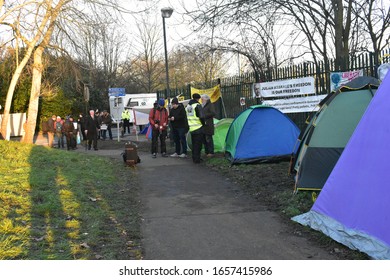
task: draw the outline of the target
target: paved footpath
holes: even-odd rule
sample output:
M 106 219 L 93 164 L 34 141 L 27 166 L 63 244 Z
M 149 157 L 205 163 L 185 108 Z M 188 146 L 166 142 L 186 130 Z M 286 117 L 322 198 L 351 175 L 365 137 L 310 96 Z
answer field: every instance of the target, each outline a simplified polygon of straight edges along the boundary
M 218 174 L 202 166 L 193 164 L 191 159 L 167 158 L 158 157 L 153 160 L 149 154 L 141 154 L 142 162 L 137 166 L 139 170 L 141 186 L 141 199 L 144 206 L 142 213 L 143 221 L 142 225 L 143 243 L 145 254 L 145 259 L 175 260 L 246 259 L 302 260 L 309 259 L 335 259 L 328 252 L 311 244 L 304 238 L 293 235 L 277 214 L 269 211 L 253 198 L 243 193 L 240 187 L 230 182 Z

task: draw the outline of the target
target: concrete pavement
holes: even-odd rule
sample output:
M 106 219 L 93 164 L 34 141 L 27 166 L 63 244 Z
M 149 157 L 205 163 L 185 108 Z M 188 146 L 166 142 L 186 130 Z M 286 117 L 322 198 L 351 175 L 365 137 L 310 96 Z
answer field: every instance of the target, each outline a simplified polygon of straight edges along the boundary
M 141 154 L 142 163 L 137 166 L 140 176 L 143 224 L 142 229 L 144 254 L 145 259 L 177 260 L 242 259 L 274 259 L 278 260 L 293 259 L 335 259 L 328 252 L 315 246 L 305 239 L 292 234 L 276 213 L 268 211 L 252 197 L 243 193 L 239 186 L 232 183 L 218 174 L 202 166 L 193 164 L 191 159 L 169 158 L 158 157 L 153 160 L 149 154 Z

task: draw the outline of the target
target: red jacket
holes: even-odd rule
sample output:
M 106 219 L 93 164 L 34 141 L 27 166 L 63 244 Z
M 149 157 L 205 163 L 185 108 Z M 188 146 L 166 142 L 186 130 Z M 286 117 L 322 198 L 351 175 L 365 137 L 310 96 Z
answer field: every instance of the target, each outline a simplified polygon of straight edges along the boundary
M 168 112 L 166 108 L 159 108 L 155 109 L 151 109 L 150 113 L 149 114 L 149 121 L 153 129 L 158 129 L 155 126 L 156 122 L 159 126 L 158 130 L 159 129 L 164 130 L 166 130 L 168 126 Z

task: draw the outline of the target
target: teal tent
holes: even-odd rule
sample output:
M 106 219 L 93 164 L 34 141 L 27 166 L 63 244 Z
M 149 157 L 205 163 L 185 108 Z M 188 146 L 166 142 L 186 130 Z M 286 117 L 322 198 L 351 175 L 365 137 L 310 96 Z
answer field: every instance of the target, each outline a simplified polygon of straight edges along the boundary
M 371 77 L 358 77 L 327 96 L 320 104 L 320 109 L 314 114 L 305 130 L 298 138 L 298 149 L 297 153 L 294 157 L 293 164 L 294 169 L 290 168 L 290 171 L 296 171 L 296 183 L 295 187 L 296 191 L 301 190 L 321 190 L 323 186 L 345 147 L 372 98 L 379 85 L 379 80 Z

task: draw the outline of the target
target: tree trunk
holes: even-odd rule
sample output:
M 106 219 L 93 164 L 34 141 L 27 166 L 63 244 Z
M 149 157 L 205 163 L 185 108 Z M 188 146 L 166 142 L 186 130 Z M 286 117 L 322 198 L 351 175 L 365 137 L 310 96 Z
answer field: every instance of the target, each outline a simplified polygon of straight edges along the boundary
M 335 71 L 344 71 L 348 70 L 349 66 L 349 39 L 351 22 L 351 18 L 352 0 L 347 1 L 348 4 L 347 9 L 346 18 L 344 18 L 344 11 L 343 0 L 332 0 L 332 3 L 334 11 L 335 47 L 336 56 L 335 54 Z
M 7 130 L 9 119 L 10 110 L 15 89 L 21 75 L 24 68 L 31 56 L 33 49 L 34 45 L 30 45 L 23 59 L 19 65 L 17 67 L 12 77 L 12 79 L 9 87 L 7 93 L 6 100 L 4 108 L 3 116 L 1 125 L 1 129 L 0 133 L 3 138 L 7 140 L 9 140 L 9 136 L 7 135 L 8 131 Z
M 40 46 L 35 50 L 34 55 L 34 59 L 32 77 L 32 84 L 31 88 L 29 105 L 28 112 L 27 126 L 24 137 L 22 141 L 25 143 L 33 143 L 35 131 L 39 105 L 39 99 L 41 87 L 43 69 L 44 69 L 42 61 L 42 56 L 44 48 Z
M 30 95 L 29 107 L 27 117 L 27 125 L 24 138 L 21 140 L 25 143 L 33 143 L 34 137 L 39 106 L 39 99 L 41 88 L 42 79 L 42 75 L 44 67 L 42 62 L 42 58 L 43 52 L 48 45 L 52 34 L 54 29 L 56 20 L 62 8 L 69 0 L 60 0 L 54 8 L 47 11 L 48 18 L 50 19 L 50 23 L 47 30 L 45 34 L 43 34 L 43 39 L 39 46 L 35 48 L 34 55 L 32 83 Z
M 343 70 L 342 67 L 343 63 L 342 62 L 343 59 L 342 54 L 343 47 L 342 46 L 343 38 L 342 40 L 343 34 L 343 15 L 342 0 L 332 0 L 333 7 L 334 13 L 334 25 L 335 33 L 335 69 L 333 70 L 339 71 Z

